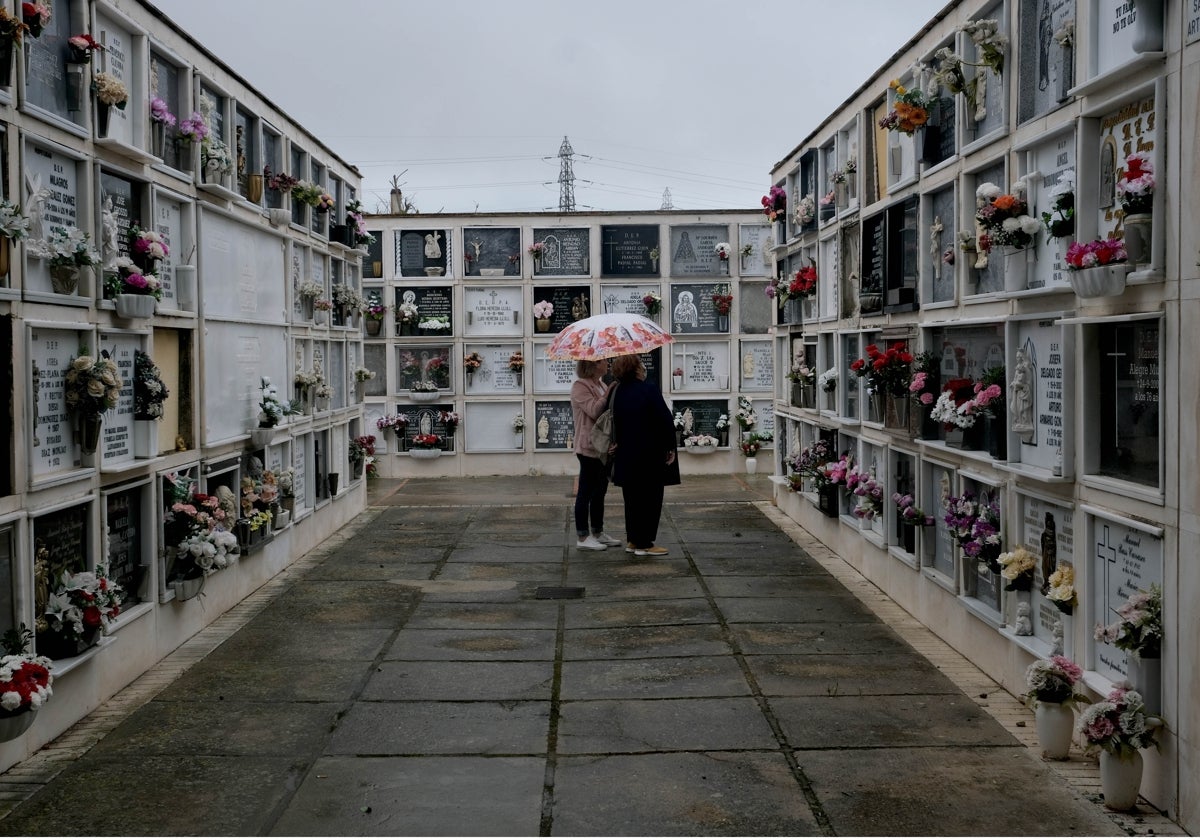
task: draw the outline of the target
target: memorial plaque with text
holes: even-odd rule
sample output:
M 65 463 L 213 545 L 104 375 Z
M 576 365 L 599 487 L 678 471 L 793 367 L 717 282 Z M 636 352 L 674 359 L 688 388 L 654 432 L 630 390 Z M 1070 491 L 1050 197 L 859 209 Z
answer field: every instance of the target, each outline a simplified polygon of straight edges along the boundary
M 58 580 L 64 571 L 75 573 L 87 569 L 87 525 L 89 505 L 81 504 L 36 517 L 34 521 L 35 551 L 46 564 L 50 580 Z
M 534 286 L 532 296 L 534 303 L 549 302 L 553 307 L 551 318 L 550 333 L 557 333 L 569 324 L 590 316 L 593 311 L 590 286 Z
M 773 364 L 773 350 L 770 341 L 742 341 L 741 345 L 740 366 L 740 389 L 749 392 L 770 392 L 774 387 Z
M 368 234 L 374 238 L 366 247 L 367 255 L 363 262 L 362 270 L 364 278 L 379 279 L 383 277 L 382 263 L 383 231 L 377 230 L 370 230 Z
M 724 415 L 729 418 L 729 404 L 727 400 L 681 400 L 677 399 L 672 401 L 671 406 L 672 411 L 683 416 L 685 424 L 685 433 L 694 435 L 703 434 L 719 437 L 719 431 L 716 424 L 720 416 Z M 691 423 L 691 431 L 686 426 L 690 417 Z
M 716 276 L 729 273 L 729 261 L 723 262 L 717 258 L 715 247 L 720 242 L 729 242 L 728 227 L 721 225 L 692 226 L 674 227 L 670 228 L 671 256 L 670 264 L 672 276 Z
M 718 313 L 712 297 L 717 293 L 729 294 L 728 284 L 708 283 L 706 284 L 671 284 L 670 300 L 663 305 L 669 312 L 670 330 L 675 337 L 691 333 L 706 333 L 729 332 L 729 317 Z
M 1032 619 L 1035 636 L 1048 642 L 1053 642 L 1054 627 L 1062 615 L 1056 606 L 1045 597 L 1048 577 L 1060 566 L 1074 566 L 1073 536 L 1074 532 L 1074 511 L 1061 505 L 1030 496 L 1020 496 L 1021 523 L 1018 530 L 1018 543 L 1037 557 L 1034 585 L 1031 594 Z
M 650 292 L 662 293 L 657 283 L 641 285 L 601 285 L 599 311 L 605 314 L 622 313 L 642 315 L 656 320 L 661 316 L 647 314 L 643 298 Z
M 512 354 L 521 348 L 519 344 L 501 344 L 493 345 L 469 344 L 464 347 L 465 353 L 477 353 L 483 360 L 481 366 L 472 372 L 464 371 L 465 384 L 465 394 L 522 393 L 524 372 L 515 372 L 509 368 L 509 361 Z
M 25 160 L 25 205 L 32 217 L 30 238 L 41 238 L 49 234 L 54 227 L 78 226 L 78 165 L 76 161 L 48 148 L 30 143 Z M 39 199 L 34 194 L 43 189 L 49 191 Z
M 30 330 L 30 354 L 34 423 L 31 452 L 32 472 L 35 476 L 47 475 L 67 470 L 78 465 L 74 417 L 67 410 L 65 399 L 65 373 L 80 343 L 79 332 L 38 328 Z
M 569 393 L 575 380 L 575 373 L 576 361 L 567 359 L 561 360 L 552 360 L 545 357 L 543 348 L 534 348 L 539 351 L 535 353 L 533 361 L 533 389 L 535 393 Z
M 397 412 L 406 415 L 409 419 L 408 425 L 399 434 L 403 434 L 407 449 L 411 450 L 413 438 L 419 434 L 437 434 L 442 440 L 441 449 L 452 453 L 455 449 L 455 437 L 448 434 L 448 430 L 441 418 L 442 412 L 454 412 L 454 404 L 406 404 L 402 402 L 397 407 Z
M 736 250 L 739 262 L 739 274 L 743 276 L 766 277 L 771 271 L 773 258 L 767 251 L 771 230 L 770 226 L 764 225 L 739 225 L 739 240 Z M 748 244 L 750 248 L 750 254 L 743 253 Z
M 143 565 L 141 542 L 139 536 L 141 529 L 141 501 L 142 487 L 110 494 L 105 498 L 106 510 L 108 576 L 124 588 L 123 606 L 127 607 L 139 602 L 138 592 L 147 567 Z
M 590 271 L 590 232 L 588 228 L 533 228 L 533 241 L 543 243 L 542 257 L 534 265 L 534 276 L 551 276 L 588 275 Z
M 409 287 L 401 286 L 396 289 L 396 304 L 414 304 L 417 308 L 417 324 L 432 318 L 445 318 L 453 326 L 453 296 L 452 289 L 448 287 Z M 442 335 L 449 335 L 447 331 Z
M 519 286 L 480 287 L 464 287 L 464 310 L 465 316 L 464 335 L 513 335 L 518 336 L 522 334 L 521 313 L 523 306 L 523 292 Z
M 1092 581 L 1090 614 L 1100 623 L 1109 624 L 1117 620 L 1116 610 L 1139 590 L 1148 591 L 1151 584 L 1163 583 L 1163 546 L 1161 538 L 1119 522 L 1099 517 L 1093 517 L 1092 540 L 1086 555 Z M 1127 653 L 1110 644 L 1094 640 L 1095 670 L 1112 680 L 1123 678 L 1127 673 Z
M 516 278 L 520 276 L 522 254 L 519 228 L 490 228 L 474 227 L 463 229 L 465 275 L 474 277 L 509 276 Z
M 71 14 L 64 13 L 51 14 L 49 21 L 39 37 L 30 36 L 23 42 L 26 52 L 25 97 L 28 102 L 67 120 L 71 120 L 72 113 L 69 109 L 67 97 L 68 47 L 67 40 L 73 35 Z M 84 77 L 85 90 L 90 80 L 89 67 L 83 64 L 80 68 Z M 82 114 L 76 112 L 77 118 L 82 119 Z
M 683 388 L 689 390 L 727 390 L 729 386 L 729 343 L 720 341 L 708 342 L 695 341 L 683 342 L 678 341 L 670 345 L 671 363 L 671 370 L 683 369 Z
M 570 401 L 535 401 L 535 417 L 531 428 L 535 435 L 535 446 L 536 450 L 574 449 L 574 424 Z
M 136 221 L 140 223 L 140 208 L 134 192 L 134 185 L 128 180 L 105 172 L 101 174 L 101 202 L 105 225 L 111 224 L 116 226 L 112 233 L 115 238 L 116 252 L 111 254 L 106 252 L 101 255 L 106 262 L 119 256 L 130 256 L 130 225 Z M 115 243 L 105 241 L 99 244 L 105 249 Z
M 403 277 L 420 276 L 441 276 L 447 274 L 449 231 L 443 229 L 402 230 L 396 232 L 397 246 L 398 274 Z
M 885 274 L 887 262 L 886 227 L 886 214 L 882 213 L 867 219 L 863 222 L 862 257 L 862 273 L 861 294 L 866 295 L 882 295 L 884 290 Z
M 660 263 L 659 244 L 659 227 L 655 225 L 601 226 L 602 276 L 658 276 Z
M 122 383 L 116 407 L 105 411 L 102 429 L 101 446 L 105 462 L 112 464 L 134 460 L 133 435 L 134 413 L 134 351 L 140 348 L 140 340 L 132 336 L 109 334 L 101 334 L 101 346 L 116 366 Z
M 430 346 L 402 345 L 396 347 L 397 357 L 397 387 L 399 391 L 411 390 L 412 386 L 420 382 L 431 382 L 438 385 L 439 389 L 450 389 L 452 380 L 452 375 L 450 366 L 451 350 L 450 345 Z

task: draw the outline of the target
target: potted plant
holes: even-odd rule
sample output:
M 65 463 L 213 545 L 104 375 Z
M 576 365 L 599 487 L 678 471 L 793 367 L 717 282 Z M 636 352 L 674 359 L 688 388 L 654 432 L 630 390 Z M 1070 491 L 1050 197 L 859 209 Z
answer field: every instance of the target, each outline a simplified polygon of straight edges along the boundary
M 1111 810 L 1129 811 L 1137 804 L 1143 767 L 1140 749 L 1159 745 L 1152 731 L 1163 723 L 1160 719 L 1148 716 L 1141 693 L 1119 684 L 1101 701 L 1087 707 L 1081 715 L 1079 727 L 1090 753 L 1100 749 L 1100 774 L 1105 806 Z
M 389 308 L 387 305 L 382 303 L 377 300 L 372 300 L 363 307 L 362 311 L 365 321 L 366 334 L 369 336 L 377 336 L 381 333 L 382 323 L 385 318 Z
M 119 616 L 123 595 L 121 586 L 107 577 L 106 566 L 98 564 L 95 571 L 72 572 L 64 569 L 55 579 L 48 579 L 48 559 L 39 558 L 35 565 L 35 577 L 38 589 L 48 593 L 45 602 L 36 605 L 40 615 L 37 625 L 36 644 L 38 651 L 51 659 L 71 658 L 80 654 L 96 643 L 102 634 L 107 634 L 111 620 Z
M 543 300 L 535 303 L 533 307 L 533 313 L 535 320 L 535 327 L 538 333 L 545 333 L 550 331 L 551 327 L 551 321 L 554 311 L 553 304 Z
M 81 347 L 78 356 L 71 361 L 64 376 L 64 400 L 67 410 L 74 414 L 79 425 L 81 450 L 86 456 L 96 452 L 104 412 L 116 407 L 123 384 L 117 366 L 104 350 L 99 357 L 88 356 L 86 347 Z
M 0 279 L 9 273 L 11 254 L 11 243 L 19 240 L 28 235 L 31 223 L 31 219 L 23 213 L 18 205 L 3 198 L 0 202 Z
M 1067 248 L 1066 259 L 1069 280 L 1077 296 L 1087 298 L 1115 296 L 1123 293 L 1126 281 L 1128 253 L 1122 240 L 1112 239 L 1103 240 L 1098 239 L 1088 243 L 1074 242 Z
M 313 303 L 313 313 L 314 323 L 318 325 L 324 325 L 329 322 L 330 314 L 334 307 L 333 300 L 326 298 L 317 298 Z
M 55 226 L 45 240 L 31 240 L 28 247 L 31 256 L 48 261 L 52 287 L 55 293 L 67 295 L 74 294 L 78 285 L 81 269 L 96 266 L 101 262 L 99 256 L 90 243 L 90 235 L 72 226 L 63 227 Z
M 113 270 L 106 272 L 104 282 L 104 293 L 106 298 L 113 300 L 118 316 L 125 319 L 148 318 L 154 315 L 157 302 L 162 298 L 162 284 L 154 274 L 138 270 L 128 258 L 120 257 Z
M 162 379 L 162 373 L 149 355 L 135 348 L 134 359 L 134 419 L 140 421 L 161 420 L 164 412 L 163 405 L 169 393 Z
M 1128 683 L 1139 690 L 1152 709 L 1157 710 L 1160 702 L 1161 686 L 1161 648 L 1163 636 L 1162 611 L 1162 590 L 1160 584 L 1151 584 L 1147 590 L 1138 590 L 1123 604 L 1114 610 L 1118 616 L 1118 620 L 1109 625 L 1097 624 L 1093 634 L 1094 639 L 1126 652 L 1126 678 Z
M 1075 687 L 1082 677 L 1082 669 L 1070 659 L 1060 655 L 1055 655 L 1047 659 L 1037 660 L 1030 664 L 1025 674 L 1027 689 L 1024 698 L 1034 706 L 1036 727 L 1043 757 L 1053 760 L 1064 760 L 1068 759 L 1074 726 L 1074 704 L 1087 699 L 1077 692 Z
M 408 451 L 412 457 L 420 459 L 432 459 L 441 456 L 443 440 L 438 434 L 415 434 L 412 439 L 412 448 Z
M 648 291 L 642 298 L 642 302 L 646 316 L 655 316 L 661 311 L 662 303 L 661 295 L 655 291 Z
M 1153 162 L 1149 153 L 1135 152 L 1126 157 L 1123 171 L 1116 184 L 1117 195 L 1123 211 L 1124 240 L 1132 262 L 1136 265 L 1148 264 L 1151 260 L 1153 195 L 1155 184 Z
M 23 734 L 32 724 L 38 711 L 51 696 L 53 679 L 50 669 L 54 663 L 47 657 L 29 653 L 28 648 L 33 634 L 23 623 L 16 628 L 8 629 L 0 639 L 4 654 L 0 661 L 0 742 L 11 741 Z

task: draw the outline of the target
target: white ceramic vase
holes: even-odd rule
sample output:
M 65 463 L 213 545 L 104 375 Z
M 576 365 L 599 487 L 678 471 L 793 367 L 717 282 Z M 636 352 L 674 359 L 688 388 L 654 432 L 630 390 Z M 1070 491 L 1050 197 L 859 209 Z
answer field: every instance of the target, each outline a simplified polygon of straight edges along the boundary
M 1105 807 L 1117 811 L 1128 811 L 1134 808 L 1138 798 L 1143 770 L 1143 760 L 1139 751 L 1122 757 L 1104 750 L 1100 755 L 1100 767 L 1101 783 Z
M 1069 703 L 1051 703 L 1038 701 L 1035 707 L 1035 723 L 1043 757 L 1052 760 L 1064 760 L 1068 758 L 1074 727 L 1074 711 Z

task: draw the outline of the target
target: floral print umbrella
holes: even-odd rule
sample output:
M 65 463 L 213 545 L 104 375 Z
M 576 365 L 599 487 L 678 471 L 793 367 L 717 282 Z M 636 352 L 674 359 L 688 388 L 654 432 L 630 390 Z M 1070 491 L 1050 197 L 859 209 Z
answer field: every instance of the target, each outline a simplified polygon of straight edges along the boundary
M 546 355 L 551 359 L 597 360 L 632 354 L 641 354 L 673 341 L 673 337 L 655 322 L 641 315 L 621 313 L 595 315 L 572 323 L 559 332 L 547 348 Z

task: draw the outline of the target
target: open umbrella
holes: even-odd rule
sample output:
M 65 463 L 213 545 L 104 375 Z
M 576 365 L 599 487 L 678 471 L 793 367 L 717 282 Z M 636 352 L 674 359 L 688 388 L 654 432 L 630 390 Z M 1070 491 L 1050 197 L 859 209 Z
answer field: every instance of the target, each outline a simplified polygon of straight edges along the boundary
M 641 315 L 621 313 L 595 315 L 575 322 L 561 330 L 547 348 L 546 355 L 551 359 L 598 360 L 630 354 L 640 354 L 673 341 L 673 337 L 655 322 Z

